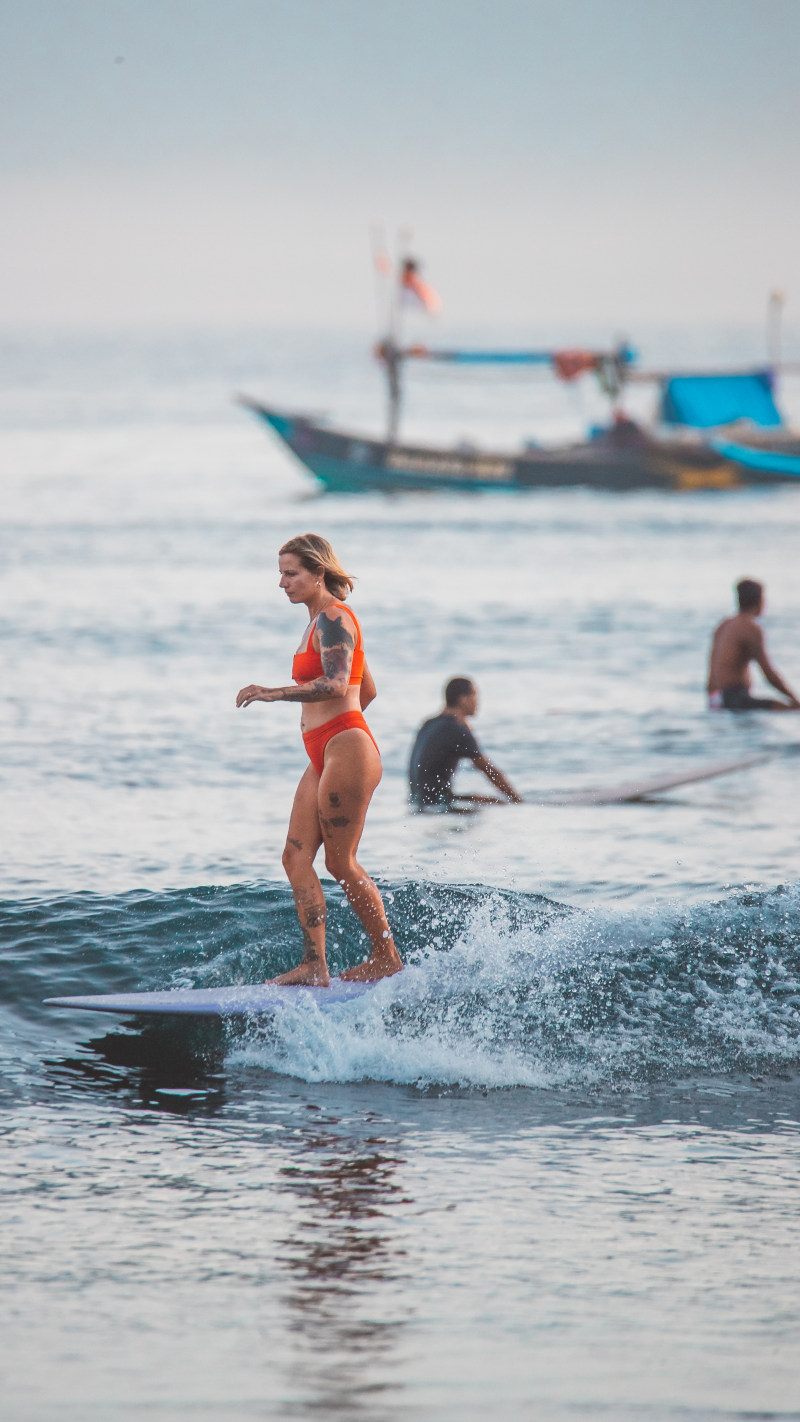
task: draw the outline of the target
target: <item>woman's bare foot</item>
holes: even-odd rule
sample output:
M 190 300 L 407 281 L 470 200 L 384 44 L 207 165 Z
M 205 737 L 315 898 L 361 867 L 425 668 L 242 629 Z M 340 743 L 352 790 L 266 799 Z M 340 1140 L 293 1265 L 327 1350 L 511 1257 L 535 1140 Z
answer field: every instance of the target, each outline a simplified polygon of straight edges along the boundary
M 267 984 L 290 986 L 307 986 L 328 987 L 330 983 L 330 977 L 327 966 L 313 961 L 307 963 L 303 962 L 295 968 L 274 978 L 266 980 Z
M 339 974 L 341 981 L 360 981 L 364 982 L 375 981 L 399 973 L 403 968 L 403 962 L 394 945 L 375 950 L 370 956 L 361 963 Z

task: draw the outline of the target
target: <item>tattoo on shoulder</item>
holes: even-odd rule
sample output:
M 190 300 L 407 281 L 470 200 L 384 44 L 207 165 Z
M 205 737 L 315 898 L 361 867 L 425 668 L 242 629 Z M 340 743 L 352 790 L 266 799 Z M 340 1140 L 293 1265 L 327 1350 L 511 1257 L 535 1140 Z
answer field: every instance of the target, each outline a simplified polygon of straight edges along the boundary
M 355 644 L 355 639 L 345 625 L 341 615 L 333 617 L 323 612 L 318 616 L 317 627 L 321 648 L 342 647 L 354 648 Z

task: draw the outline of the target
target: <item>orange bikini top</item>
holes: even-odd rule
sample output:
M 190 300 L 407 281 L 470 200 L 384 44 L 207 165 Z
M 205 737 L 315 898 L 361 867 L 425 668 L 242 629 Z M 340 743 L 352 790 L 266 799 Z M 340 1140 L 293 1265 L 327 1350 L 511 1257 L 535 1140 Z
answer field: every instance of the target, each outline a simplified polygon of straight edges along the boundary
M 310 631 L 305 650 L 295 654 L 292 665 L 292 678 L 298 685 L 316 680 L 324 675 L 320 653 L 313 649 L 313 636 L 316 623 L 316 618 Z M 363 678 L 364 659 L 363 640 L 360 625 L 352 610 L 340 601 L 334 601 L 321 610 L 327 612 L 329 608 L 339 607 L 345 610 L 356 626 L 356 643 L 352 659 L 349 685 L 359 685 Z

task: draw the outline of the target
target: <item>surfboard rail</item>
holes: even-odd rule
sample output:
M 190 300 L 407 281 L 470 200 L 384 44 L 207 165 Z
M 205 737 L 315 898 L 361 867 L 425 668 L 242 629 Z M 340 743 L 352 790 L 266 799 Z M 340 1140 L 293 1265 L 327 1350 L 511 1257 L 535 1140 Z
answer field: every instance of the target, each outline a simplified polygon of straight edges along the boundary
M 44 1000 L 45 1005 L 76 1010 L 95 1011 L 125 1015 L 183 1016 L 224 1019 L 239 1017 L 267 1017 L 291 1008 L 311 1004 L 323 1008 L 355 1000 L 378 984 L 333 980 L 329 987 L 287 986 L 265 983 L 220 987 L 52 997 Z
M 541 800 L 544 805 L 599 805 L 643 801 L 666 791 L 744 770 L 772 759 L 779 751 L 764 751 L 738 760 L 715 763 L 693 770 L 686 770 L 641 781 L 626 782 L 616 786 L 591 788 L 572 791 L 546 793 Z

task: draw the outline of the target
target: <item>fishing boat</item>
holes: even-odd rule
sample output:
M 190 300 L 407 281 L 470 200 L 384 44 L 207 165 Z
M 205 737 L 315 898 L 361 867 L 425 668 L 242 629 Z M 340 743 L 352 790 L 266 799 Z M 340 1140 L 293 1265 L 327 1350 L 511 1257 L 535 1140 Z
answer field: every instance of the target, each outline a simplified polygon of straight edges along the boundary
M 800 439 L 787 430 L 774 398 L 773 368 L 718 372 L 652 372 L 638 370 L 634 353 L 625 343 L 605 351 L 579 349 L 446 349 L 399 342 L 395 315 L 388 335 L 374 350 L 386 376 L 388 398 L 386 435 L 383 439 L 333 426 L 306 413 L 279 409 L 244 394 L 238 401 L 268 426 L 306 470 L 327 490 L 338 492 L 436 490 L 522 490 L 579 486 L 605 490 L 661 489 L 666 490 L 728 489 L 748 485 L 800 481 Z M 560 381 L 573 382 L 589 374 L 597 379 L 612 408 L 607 424 L 594 430 L 587 439 L 553 448 L 526 445 L 523 449 L 490 452 L 468 447 L 435 447 L 407 442 L 399 436 L 404 366 L 411 361 L 445 364 L 455 367 L 545 367 Z M 627 384 L 655 380 L 659 390 L 659 412 L 652 429 L 632 419 L 624 412 L 623 397 Z M 419 276 L 418 262 L 406 257 L 400 265 L 400 290 L 409 291 L 431 310 L 438 298 Z

